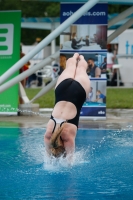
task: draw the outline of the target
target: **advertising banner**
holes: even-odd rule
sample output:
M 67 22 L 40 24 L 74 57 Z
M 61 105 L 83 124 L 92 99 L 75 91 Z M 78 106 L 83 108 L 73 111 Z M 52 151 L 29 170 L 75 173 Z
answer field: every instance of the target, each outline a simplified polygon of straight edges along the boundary
M 88 11 L 63 32 L 60 36 L 60 56 L 61 66 L 64 70 L 65 66 L 63 64 L 63 57 L 67 58 L 72 57 L 75 52 L 77 52 L 82 55 L 83 55 L 88 64 L 87 74 L 91 81 L 91 86 L 90 91 L 82 108 L 80 114 L 81 118 L 86 118 L 106 119 L 106 85 L 107 79 L 106 79 L 107 45 L 107 15 L 108 7 L 107 3 L 98 3 L 92 8 Z M 83 5 L 83 3 L 61 3 L 61 14 L 60 18 L 62 23 Z
M 21 27 L 20 29 L 21 17 L 21 12 L 19 11 L 1 11 L 0 14 L 0 76 L 5 72 L 20 59 L 20 33 Z M 18 96 L 19 98 L 18 91 L 18 84 L 17 84 L 12 87 L 1 93 L 0 94 L 0 115 L 5 114 L 9 114 L 16 115 L 19 101 Z M 11 76 L 10 78 L 11 80 L 14 76 L 18 75 L 18 72 L 17 72 Z

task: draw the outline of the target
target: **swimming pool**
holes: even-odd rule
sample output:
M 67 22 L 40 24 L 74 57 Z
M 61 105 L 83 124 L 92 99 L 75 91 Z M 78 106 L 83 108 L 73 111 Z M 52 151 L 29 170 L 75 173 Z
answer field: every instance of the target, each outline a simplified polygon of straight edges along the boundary
M 19 200 L 39 199 L 80 200 L 89 200 L 87 199 L 98 200 L 126 199 L 128 200 L 133 199 L 133 157 L 132 159 L 133 151 L 133 130 L 131 126 L 129 126 L 122 130 L 84 129 L 79 129 L 76 140 L 76 152 L 75 152 L 73 164 L 69 165 L 65 159 L 49 159 L 46 157 L 43 143 L 43 137 L 45 130 L 44 128 L 0 128 L 0 200 L 8 199 Z

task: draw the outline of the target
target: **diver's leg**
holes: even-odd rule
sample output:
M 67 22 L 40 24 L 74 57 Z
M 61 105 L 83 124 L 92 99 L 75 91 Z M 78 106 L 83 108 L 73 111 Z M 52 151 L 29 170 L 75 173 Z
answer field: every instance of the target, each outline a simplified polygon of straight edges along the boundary
M 89 77 L 86 72 L 87 68 L 88 68 L 88 64 L 87 63 L 82 55 L 81 56 L 80 54 L 78 63 L 77 65 L 75 77 L 74 79 L 80 83 L 85 90 L 86 92 L 86 94 L 88 94 L 90 90 L 90 82 Z
M 75 138 L 68 138 L 67 140 L 63 140 L 64 147 L 68 156 L 68 154 L 73 154 L 75 150 Z
M 64 147 L 66 151 L 67 154 L 71 154 L 74 153 L 75 149 L 75 139 L 77 131 L 77 127 L 75 125 L 71 124 L 71 125 L 66 123 L 63 127 L 62 134 L 61 132 L 61 137 L 63 141 Z
M 49 152 L 50 146 L 50 141 L 54 128 L 55 124 L 53 120 L 51 118 L 48 122 L 46 129 L 46 131 L 44 135 L 44 142 L 46 151 Z
M 66 68 L 65 69 L 59 77 L 56 85 L 56 88 L 58 84 L 64 80 L 68 78 L 70 78 L 74 79 L 76 71 L 76 67 L 78 58 L 79 58 L 79 54 L 77 53 L 76 53 L 72 56 L 74 57 L 69 58 L 66 63 Z

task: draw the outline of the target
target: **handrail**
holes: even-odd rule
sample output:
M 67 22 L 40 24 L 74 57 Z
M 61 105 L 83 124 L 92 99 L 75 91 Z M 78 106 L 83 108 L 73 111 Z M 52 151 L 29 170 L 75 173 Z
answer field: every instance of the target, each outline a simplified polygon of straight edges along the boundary
M 9 88 L 15 84 L 19 82 L 25 78 L 32 74 L 36 71 L 42 68 L 47 64 L 53 61 L 53 59 L 56 59 L 59 55 L 59 51 L 56 52 L 56 53 L 48 57 L 41 62 L 35 65 L 29 69 L 27 70 L 15 77 L 10 80 L 2 85 L 0 88 L 0 93 L 4 91 Z

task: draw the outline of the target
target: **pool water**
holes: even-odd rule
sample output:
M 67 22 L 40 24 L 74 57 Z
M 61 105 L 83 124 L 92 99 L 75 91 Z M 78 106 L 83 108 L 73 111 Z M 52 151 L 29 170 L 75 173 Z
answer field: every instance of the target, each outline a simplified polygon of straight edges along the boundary
M 70 164 L 67 159 L 59 158 L 61 159 L 49 158 L 46 156 L 43 141 L 45 129 L 41 128 L 0 128 L 0 200 L 10 199 L 17 200 L 34 200 L 38 199 L 63 200 L 115 200 L 113 199 L 128 200 L 133 199 L 133 131 L 131 125 L 122 130 L 83 129 L 79 129 L 76 140 L 76 151 L 72 163 Z

